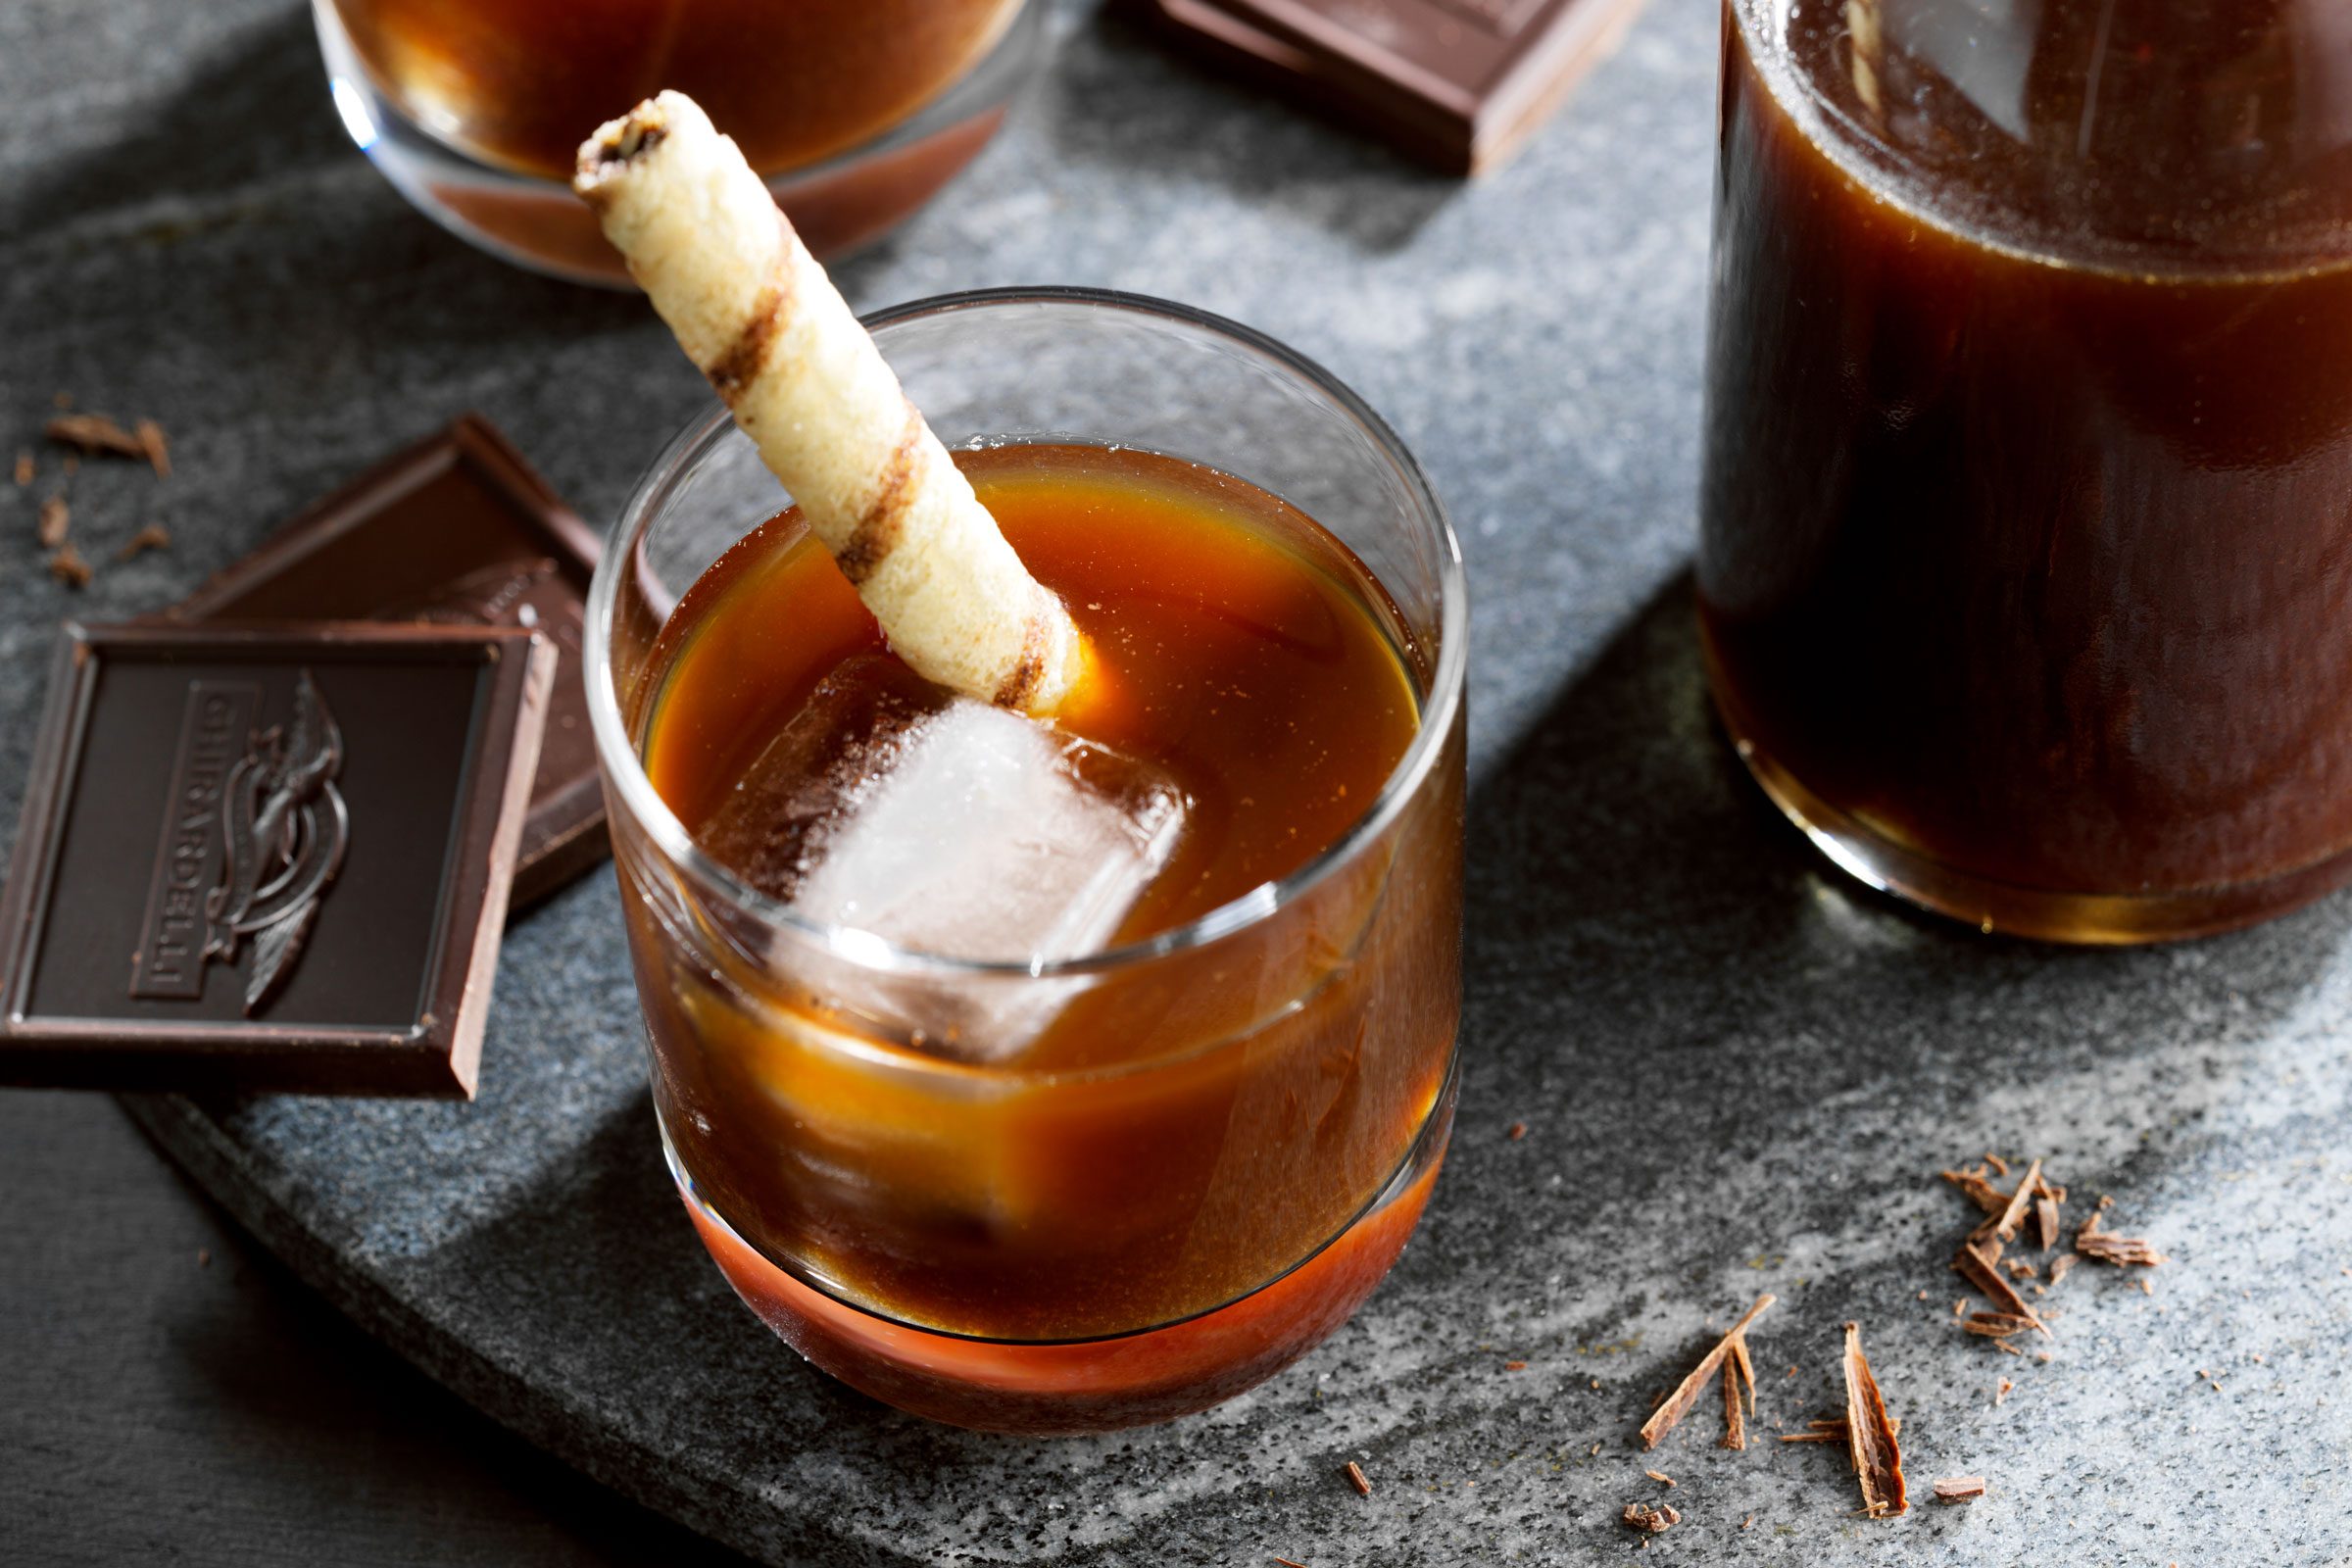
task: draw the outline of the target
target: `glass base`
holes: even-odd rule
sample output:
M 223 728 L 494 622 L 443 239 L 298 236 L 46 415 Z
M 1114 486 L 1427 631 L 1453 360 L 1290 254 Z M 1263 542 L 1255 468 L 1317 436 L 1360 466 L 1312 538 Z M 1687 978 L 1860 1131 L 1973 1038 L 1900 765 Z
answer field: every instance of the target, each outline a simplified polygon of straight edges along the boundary
M 1448 1143 L 1456 1091 L 1451 1074 L 1403 1165 L 1379 1196 L 1347 1229 L 1292 1270 L 1245 1297 L 1197 1316 L 1127 1335 L 1055 1343 L 987 1341 L 915 1328 L 847 1304 L 786 1272 L 752 1247 L 702 1199 L 663 1139 L 681 1198 L 707 1249 L 747 1306 L 813 1365 L 872 1397 L 913 1414 L 969 1429 L 1038 1436 L 1083 1435 L 1156 1423 L 1208 1408 L 1256 1385 L 1292 1364 L 1343 1324 L 1372 1293 L 1404 1248 L 1429 1199 Z
M 481 163 L 428 131 L 374 85 L 328 0 L 313 0 L 312 8 L 336 110 L 355 143 L 412 205 L 459 238 L 513 265 L 566 280 L 622 289 L 635 286 L 590 212 L 564 183 Z M 1042 59 L 1047 6 L 1035 1 L 1020 8 L 992 52 L 918 115 L 863 146 L 815 165 L 771 175 L 766 183 L 813 254 L 834 259 L 881 238 L 925 204 L 986 145 Z
M 2352 850 L 2275 879 L 2202 890 L 2135 895 L 2071 894 L 2001 883 L 1963 872 L 1894 841 L 1814 794 L 1747 733 L 1717 683 L 1715 704 L 1746 768 L 1776 806 L 1837 867 L 1871 888 L 1977 927 L 1982 931 L 2076 945 L 2124 946 L 2190 939 L 2252 925 L 2297 908 L 2352 881 Z

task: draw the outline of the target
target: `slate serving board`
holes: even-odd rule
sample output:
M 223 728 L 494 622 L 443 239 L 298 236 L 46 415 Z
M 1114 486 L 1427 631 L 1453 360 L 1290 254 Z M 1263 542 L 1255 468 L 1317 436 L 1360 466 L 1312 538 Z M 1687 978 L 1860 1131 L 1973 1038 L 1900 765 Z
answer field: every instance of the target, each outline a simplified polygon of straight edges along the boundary
M 1201 74 L 1083 2 L 1058 8 L 1048 79 L 967 179 L 842 281 L 862 307 L 976 284 L 1082 281 L 1179 297 L 1261 326 L 1323 361 L 1388 415 L 1425 461 L 1464 538 L 1475 602 L 1470 960 L 1462 1103 L 1453 1155 L 1420 1237 L 1362 1315 L 1295 1370 L 1210 1415 L 1110 1440 L 1022 1444 L 903 1419 L 806 1370 L 738 1306 L 693 1242 L 659 1161 L 610 873 L 596 873 L 518 921 L 506 944 L 476 1104 L 143 1099 L 134 1111 L 189 1171 L 349 1312 L 487 1410 L 616 1487 L 772 1562 L 1408 1563 L 1590 1560 L 1634 1548 L 1616 1514 L 1666 1469 L 1685 1522 L 1642 1550 L 1693 1563 L 2338 1563 L 2352 1560 L 2352 1156 L 2344 1021 L 2352 978 L 2352 901 L 2339 899 L 2251 934 L 2157 953 L 2064 953 L 1978 939 L 1851 893 L 1760 804 L 1706 717 L 1689 589 L 1716 24 L 1713 0 L 1656 0 L 1626 45 L 1518 161 L 1479 186 L 1457 186 Z M 335 481 L 469 406 L 495 418 L 591 519 L 608 520 L 637 470 L 706 395 L 639 305 L 512 273 L 411 215 L 340 137 L 320 85 L 306 10 L 281 0 L 113 0 L 0 12 L 0 428 L 28 444 L 56 392 L 172 429 L 175 475 L 85 465 L 71 493 L 86 555 L 163 520 L 175 541 L 71 595 L 36 569 L 31 492 L 0 490 L 0 820 L 14 822 L 54 621 L 128 616 L 174 599 Z M 2051 1362 L 2010 1359 L 1957 1333 L 1945 1258 L 1970 1216 L 1930 1173 L 1984 1149 L 2043 1154 L 2077 1194 L 2117 1193 L 2120 1222 L 2174 1254 L 2146 1296 L 2104 1269 L 2068 1281 Z M 1764 1420 L 1796 1424 L 1835 1405 L 1838 1324 L 1861 1320 L 1918 1477 L 1983 1472 L 1984 1500 L 1867 1523 L 1835 1448 L 1714 1449 L 1705 1412 L 1649 1457 L 1633 1429 L 1718 1329 L 1762 1289 L 1783 1298 L 1755 1335 Z M 1336 1473 L 1353 1457 L 1376 1483 L 1359 1498 Z

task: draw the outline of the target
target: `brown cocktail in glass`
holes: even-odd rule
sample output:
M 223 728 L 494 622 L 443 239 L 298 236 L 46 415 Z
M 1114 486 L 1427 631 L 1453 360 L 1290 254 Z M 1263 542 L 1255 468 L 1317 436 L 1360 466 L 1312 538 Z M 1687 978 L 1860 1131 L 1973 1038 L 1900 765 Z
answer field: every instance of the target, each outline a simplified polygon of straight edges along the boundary
M 1782 807 L 1849 871 L 1986 929 L 2091 943 L 2144 941 L 2222 929 L 2290 908 L 2352 876 L 2352 382 L 2340 369 L 2352 338 L 2352 77 L 2333 68 L 2352 47 L 2352 10 L 2284 0 L 2067 0 L 1991 10 L 1963 0 L 1864 0 L 1845 6 L 1727 3 L 1699 591 L 1714 691 L 1745 759 Z
M 999 126 L 1005 104 L 1035 64 L 1042 39 L 1042 9 L 1019 0 L 313 0 L 335 98 L 351 134 L 411 201 L 462 236 L 521 265 L 586 281 L 625 285 L 627 273 L 564 185 L 582 129 L 663 88 L 687 91 L 722 121 L 819 255 L 852 250 L 898 224 L 968 162 Z
M 1461 580 L 1449 534 L 1416 468 L 1377 418 L 1317 369 L 1243 329 L 1152 301 L 1056 290 L 950 299 L 885 314 L 874 335 L 1025 565 L 1068 606 L 1099 662 L 1091 696 L 1049 731 L 1092 786 L 1180 803 L 1128 815 L 1159 843 L 1141 893 L 1085 952 L 1008 953 L 991 934 L 1022 923 L 1020 891 L 962 884 L 953 832 L 908 874 L 928 951 L 805 914 L 841 819 L 893 810 L 838 754 L 798 739 L 811 711 L 913 735 L 942 699 L 890 655 L 858 596 L 720 414 L 686 433 L 648 479 L 613 536 L 592 607 L 592 697 L 662 1127 L 688 1211 L 744 1299 L 817 1365 L 899 1406 L 965 1425 L 1023 1431 L 1100 1430 L 1198 1410 L 1276 1372 L 1346 1319 L 1395 1259 L 1429 1195 L 1449 1127 L 1458 1006 L 1463 788 Z M 903 912 L 909 900 L 870 882 L 852 893 Z M 973 833 L 1001 819 L 985 800 L 961 808 Z

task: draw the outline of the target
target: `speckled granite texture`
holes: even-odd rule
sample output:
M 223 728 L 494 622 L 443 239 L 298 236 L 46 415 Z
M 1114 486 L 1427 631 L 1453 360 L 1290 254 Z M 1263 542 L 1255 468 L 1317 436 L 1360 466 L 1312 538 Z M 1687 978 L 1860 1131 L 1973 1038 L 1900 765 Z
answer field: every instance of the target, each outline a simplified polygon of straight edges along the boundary
M 678 1213 L 656 1147 L 611 880 L 596 875 L 516 924 L 502 961 L 478 1104 L 144 1102 L 158 1138 L 325 1292 L 487 1409 L 618 1487 L 773 1561 L 1415 1564 L 1608 1559 L 1636 1547 L 1616 1514 L 1666 1469 L 1685 1522 L 1643 1551 L 1696 1564 L 2342 1563 L 2352 1560 L 2352 899 L 2226 941 L 2136 954 L 2040 952 L 1920 921 L 1840 886 L 1744 784 L 1705 715 L 1688 587 L 1715 28 L 1713 0 L 1656 0 L 1626 45 L 1517 162 L 1478 187 L 1455 186 L 1200 74 L 1084 5 L 1059 12 L 1050 77 L 964 182 L 843 283 L 865 306 L 981 283 L 1083 281 L 1180 297 L 1267 329 L 1328 364 L 1389 416 L 1425 460 L 1464 537 L 1476 598 L 1470 990 L 1461 1114 L 1452 1159 L 1420 1238 L 1360 1318 L 1294 1371 L 1213 1414 L 1111 1441 L 1032 1444 L 970 1436 L 894 1416 L 805 1369 L 733 1301 Z M 415 218 L 343 140 L 322 94 L 306 11 L 286 0 L 17 0 L 0 28 L 0 445 L 28 444 L 56 390 L 173 430 L 176 475 L 85 466 L 72 494 L 87 549 L 164 520 L 176 542 L 71 595 L 37 570 L 30 494 L 0 489 L 0 808 L 13 824 L 54 620 L 154 609 L 373 456 L 470 406 L 502 424 L 597 519 L 705 393 L 639 304 L 519 276 Z M 2078 1194 L 2117 1193 L 2122 1223 L 2174 1254 L 2147 1297 L 2111 1270 L 2077 1271 L 2047 1365 L 1961 1338 L 1945 1261 L 1969 1215 L 1930 1173 L 1984 1149 L 2043 1153 Z M 1784 1298 L 1755 1335 L 1764 1419 L 1796 1423 L 1833 1406 L 1838 1323 L 1861 1319 L 1919 1478 L 1981 1471 L 1992 1490 L 1975 1505 L 1866 1523 L 1837 1449 L 1712 1447 L 1709 1410 L 1646 1460 L 1632 1442 L 1651 1399 L 1760 1289 Z M 1362 1499 L 1336 1473 L 1351 1457 L 1376 1481 Z

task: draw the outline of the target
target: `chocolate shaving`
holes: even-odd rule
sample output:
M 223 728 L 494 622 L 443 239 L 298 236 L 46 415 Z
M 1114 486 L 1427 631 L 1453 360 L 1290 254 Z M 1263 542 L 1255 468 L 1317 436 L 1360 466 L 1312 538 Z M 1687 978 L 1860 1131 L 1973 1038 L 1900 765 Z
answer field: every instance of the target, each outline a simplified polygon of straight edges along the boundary
M 2041 1185 L 2041 1163 L 2037 1158 L 2031 1162 L 2027 1172 L 1992 1223 L 1992 1231 L 2003 1243 L 2014 1242 L 2020 1224 L 2034 1200 L 2036 1191 Z
M 1962 1245 L 1952 1262 L 1953 1269 L 1992 1301 L 1997 1313 L 2024 1319 L 2046 1336 L 2048 1331 L 2033 1308 L 1995 1267 L 2002 1248 L 1996 1239 L 1978 1233 Z
M 1842 1364 L 1845 1386 L 1849 1453 L 1864 1501 L 1864 1512 L 1875 1519 L 1905 1513 L 1908 1507 L 1897 1436 L 1862 1348 L 1858 1322 L 1845 1323 Z
M 172 542 L 170 532 L 162 524 L 150 523 L 144 527 L 115 553 L 114 559 L 119 563 L 127 562 L 149 550 L 167 549 Z
M 20 450 L 16 457 L 14 468 L 14 482 L 19 488 L 26 487 L 32 483 L 36 472 L 34 456 L 30 451 Z
M 2070 1251 L 2055 1258 L 2050 1264 L 2048 1280 L 2049 1285 L 2056 1286 L 2075 1265 L 2079 1259 L 2078 1254 Z
M 1673 1478 L 1655 1469 L 1649 1469 L 1644 1472 L 1647 1477 L 1671 1489 L 1677 1485 Z
M 1990 1184 L 1983 1167 L 1974 1167 L 1966 1170 L 1944 1170 L 1939 1173 L 1942 1178 L 1959 1189 L 1988 1214 L 1997 1214 L 2005 1208 L 2008 1199 Z
M 86 585 L 94 575 L 93 569 L 72 543 L 64 544 L 49 557 L 46 564 L 50 574 L 60 582 L 71 588 L 78 589 Z
M 1753 1321 L 1776 1302 L 1775 1296 L 1764 1294 L 1663 1401 L 1640 1430 L 1645 1447 L 1652 1447 L 1684 1417 L 1721 1365 L 1731 1355 L 1735 1343 L 1743 1341 L 1744 1332 Z
M 1621 1520 L 1628 1528 L 1653 1535 L 1663 1532 L 1681 1522 L 1681 1514 L 1670 1505 L 1663 1504 L 1653 1507 L 1645 1503 L 1627 1503 L 1621 1514 Z
M 1778 1441 L 1787 1444 L 1811 1443 L 1827 1443 L 1845 1444 L 1848 1440 L 1847 1423 L 1841 1418 L 1810 1421 L 1806 1432 L 1798 1434 L 1783 1434 Z
M 1970 1334 L 1998 1339 L 2004 1339 L 2017 1334 L 2034 1330 L 2047 1331 L 2038 1321 L 2029 1316 L 1998 1312 L 1980 1312 L 1969 1315 L 1962 1326 Z
M 1724 1365 L 1723 1374 L 1726 1430 L 1721 1446 L 1727 1449 L 1741 1450 L 1746 1446 L 1746 1420 L 1754 1411 L 1755 1388 L 1752 1364 L 1743 1335 L 1736 1340 Z
M 1362 1495 L 1371 1495 L 1372 1488 L 1368 1478 L 1358 1462 L 1350 1460 L 1344 1467 L 1344 1473 L 1351 1486 Z
M 2038 1278 L 2038 1272 L 2034 1264 L 2023 1259 L 2005 1259 L 2000 1266 L 2013 1278 L 2022 1280 Z
M 2051 1187 L 2046 1181 L 2039 1182 L 2034 1203 L 2034 1214 L 2039 1249 L 2046 1251 L 2057 1244 L 2061 1234 L 2060 1205 L 2063 1200 L 2062 1195 Z
M 136 434 L 103 415 L 59 415 L 49 419 L 44 427 L 45 436 L 53 443 L 77 448 L 84 453 L 116 455 L 138 459 L 148 459 L 149 451 Z
M 170 477 L 172 469 L 167 437 L 159 423 L 151 418 L 138 419 L 133 434 L 142 452 L 159 479 Z
M 2075 1241 L 2075 1251 L 2082 1256 L 2119 1266 L 2154 1267 L 2170 1260 L 2143 1238 L 2118 1236 L 2104 1230 L 2101 1218 L 2112 1200 L 2103 1200 L 2079 1229 Z
M 1987 1485 L 1982 1476 L 1963 1476 L 1937 1480 L 1933 1483 L 1933 1493 L 1938 1501 L 1946 1503 L 1963 1502 L 1984 1494 Z
M 1786 1443 L 1834 1443 L 1842 1445 L 1848 1443 L 1849 1429 L 1847 1421 L 1842 1417 L 1813 1419 L 1807 1423 L 1808 1430 L 1801 1434 L 1783 1435 L 1779 1441 Z M 1888 1421 L 1889 1430 L 1898 1435 L 1903 1424 L 1900 1419 L 1890 1417 Z
M 1305 1565 L 1284 1557 L 1276 1556 L 1271 1560 L 1276 1564 L 1281 1565 L 1281 1568 L 1305 1568 Z
M 2004 1177 L 2009 1174 L 2010 1166 L 2002 1157 L 1995 1153 L 1988 1152 L 1983 1156 L 1984 1164 L 1990 1168 L 1993 1174 Z
M 38 512 L 37 530 L 39 543 L 45 549 L 54 550 L 65 544 L 70 529 L 71 512 L 63 494 L 51 496 L 42 501 Z

